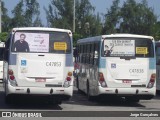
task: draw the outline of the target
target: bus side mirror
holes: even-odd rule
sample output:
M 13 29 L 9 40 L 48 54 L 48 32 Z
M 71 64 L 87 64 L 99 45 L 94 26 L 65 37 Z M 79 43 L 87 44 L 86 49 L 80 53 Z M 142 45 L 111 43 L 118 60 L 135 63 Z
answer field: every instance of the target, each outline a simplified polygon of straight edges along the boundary
M 94 56 L 95 59 L 98 58 L 98 51 L 95 51 Z

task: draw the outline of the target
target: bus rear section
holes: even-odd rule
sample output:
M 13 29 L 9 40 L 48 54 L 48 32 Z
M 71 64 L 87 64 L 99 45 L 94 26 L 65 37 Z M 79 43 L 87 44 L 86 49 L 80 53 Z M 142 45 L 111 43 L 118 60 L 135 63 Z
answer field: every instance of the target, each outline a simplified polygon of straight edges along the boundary
M 9 101 L 11 96 L 14 96 L 15 94 L 32 95 L 46 96 L 56 103 L 60 103 L 64 100 L 68 100 L 73 94 L 73 74 L 72 76 L 73 68 L 72 43 L 72 33 L 68 30 L 42 28 L 22 28 L 20 29 L 13 29 L 12 35 L 10 39 L 9 52 L 8 56 L 9 56 L 8 64 L 6 64 L 5 68 L 5 85 L 6 101 Z M 22 38 L 18 38 L 23 34 L 25 34 L 25 41 L 28 43 L 29 49 L 28 51 L 17 51 L 22 49 L 15 47 L 15 42 Z
M 155 54 L 154 49 L 153 38 L 149 37 L 135 36 L 131 35 L 133 36 L 123 37 L 124 36 L 116 37 L 107 37 L 103 40 L 101 52 L 102 57 L 100 59 L 99 80 L 100 85 L 99 90 L 99 94 L 102 95 L 108 94 L 111 95 L 121 96 L 126 98 L 126 100 L 133 101 L 137 101 L 137 102 L 141 99 L 150 99 L 154 97 L 156 92 L 156 79 Z

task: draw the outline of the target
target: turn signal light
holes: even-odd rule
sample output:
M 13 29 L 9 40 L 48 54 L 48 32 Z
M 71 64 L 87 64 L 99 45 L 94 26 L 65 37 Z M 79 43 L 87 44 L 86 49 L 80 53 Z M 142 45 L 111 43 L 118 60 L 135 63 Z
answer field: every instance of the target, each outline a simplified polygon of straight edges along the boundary
M 9 75 L 13 75 L 13 70 L 9 69 L 8 72 Z
M 68 72 L 68 76 L 72 76 L 72 72 Z

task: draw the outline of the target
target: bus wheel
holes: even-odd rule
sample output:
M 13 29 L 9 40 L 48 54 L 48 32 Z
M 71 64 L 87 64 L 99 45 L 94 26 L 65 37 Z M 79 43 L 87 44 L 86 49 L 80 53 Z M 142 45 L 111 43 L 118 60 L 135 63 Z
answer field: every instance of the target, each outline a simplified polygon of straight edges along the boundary
M 76 85 L 78 92 L 80 92 L 79 85 L 78 77 L 76 77 Z
M 94 99 L 94 97 L 90 95 L 89 83 L 87 81 L 87 98 L 89 101 L 93 101 Z
M 126 102 L 132 102 L 137 103 L 141 100 L 140 99 L 132 97 L 125 97 Z

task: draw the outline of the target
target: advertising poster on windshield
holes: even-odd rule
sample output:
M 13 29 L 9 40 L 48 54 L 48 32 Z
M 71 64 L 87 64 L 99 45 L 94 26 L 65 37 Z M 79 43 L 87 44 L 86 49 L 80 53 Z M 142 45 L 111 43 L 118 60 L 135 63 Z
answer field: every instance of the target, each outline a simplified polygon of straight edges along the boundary
M 104 43 L 104 56 L 114 56 L 112 57 L 117 56 L 135 56 L 135 40 L 105 40 Z
M 49 52 L 49 34 L 39 33 L 27 33 L 17 32 L 15 35 L 14 43 L 14 47 L 15 51 L 20 52 Z

